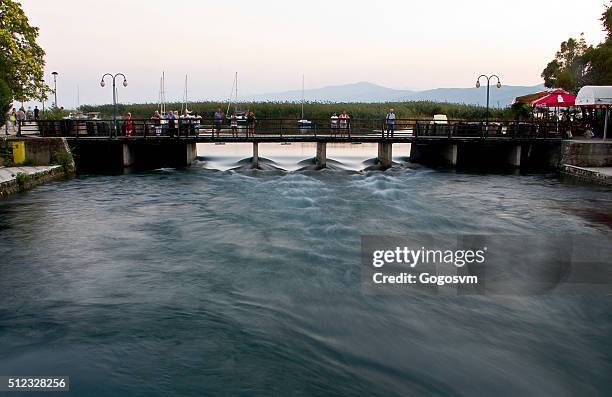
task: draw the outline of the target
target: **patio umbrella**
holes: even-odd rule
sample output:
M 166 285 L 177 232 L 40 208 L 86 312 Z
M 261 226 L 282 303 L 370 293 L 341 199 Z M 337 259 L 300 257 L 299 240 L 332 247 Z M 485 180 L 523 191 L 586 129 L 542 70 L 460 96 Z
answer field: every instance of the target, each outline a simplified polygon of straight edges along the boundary
M 533 107 L 538 107 L 555 108 L 556 113 L 558 113 L 558 108 L 563 107 L 570 107 L 575 105 L 576 97 L 561 89 L 558 89 L 551 92 L 547 95 L 535 100 L 531 103 Z M 558 114 L 557 116 L 556 130 L 558 133 L 559 127 Z
M 559 89 L 551 92 L 547 95 L 533 101 L 531 105 L 535 107 L 556 107 L 554 108 L 563 107 L 570 107 L 575 105 L 576 97 L 563 90 Z

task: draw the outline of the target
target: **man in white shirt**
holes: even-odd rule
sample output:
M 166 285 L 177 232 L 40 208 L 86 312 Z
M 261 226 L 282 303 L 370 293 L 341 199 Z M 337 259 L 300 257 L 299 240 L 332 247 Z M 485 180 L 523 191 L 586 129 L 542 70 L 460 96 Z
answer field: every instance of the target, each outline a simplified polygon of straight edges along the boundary
M 389 112 L 386 116 L 387 132 L 387 138 L 395 136 L 394 135 L 394 128 L 396 116 L 392 107 Z

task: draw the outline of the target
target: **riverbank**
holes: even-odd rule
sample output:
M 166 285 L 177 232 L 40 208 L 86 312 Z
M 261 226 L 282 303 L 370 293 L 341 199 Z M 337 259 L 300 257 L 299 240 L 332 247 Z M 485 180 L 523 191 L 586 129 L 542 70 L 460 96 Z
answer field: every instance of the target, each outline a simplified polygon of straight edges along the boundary
M 75 165 L 72 153 L 65 138 L 15 137 L 11 137 L 0 140 L 0 197 L 5 197 L 12 194 L 27 190 L 44 183 L 74 175 L 75 171 Z M 20 153 L 13 153 L 19 149 Z
M 41 184 L 62 178 L 66 175 L 64 169 L 61 165 L 52 165 L 48 166 L 0 167 L 0 197 L 4 197 L 13 194 L 30 189 Z
M 565 164 L 561 170 L 561 174 L 578 180 L 582 182 L 586 182 L 590 184 L 595 184 L 607 186 L 612 186 L 612 167 L 580 167 Z

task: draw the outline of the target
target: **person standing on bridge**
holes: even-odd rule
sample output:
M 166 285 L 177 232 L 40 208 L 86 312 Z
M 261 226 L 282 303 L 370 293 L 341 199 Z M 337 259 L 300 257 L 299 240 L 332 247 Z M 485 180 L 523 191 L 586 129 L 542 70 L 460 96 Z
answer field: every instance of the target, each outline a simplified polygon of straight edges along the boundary
M 33 111 L 34 113 L 34 120 L 38 121 L 39 119 L 40 112 L 37 106 L 36 105 Z
M 131 137 L 132 136 L 133 126 L 133 122 L 132 117 L 130 112 L 127 112 L 126 119 L 126 135 L 127 137 Z
M 386 116 L 387 132 L 387 138 L 395 136 L 394 135 L 394 129 L 396 116 L 392 107 L 389 112 Z
M 332 134 L 335 135 L 337 134 L 338 124 L 338 117 L 336 113 L 334 112 L 330 118 L 331 128 L 332 130 Z
M 254 134 L 256 118 L 253 111 L 247 110 L 246 116 L 247 122 L 247 135 L 248 137 L 250 132 L 251 136 L 255 135 Z
M 350 137 L 349 121 L 350 117 L 346 112 L 347 111 L 343 111 L 339 118 L 341 134 L 340 135 L 345 134 L 343 133 L 348 132 L 348 137 Z
M 154 115 L 150 118 L 153 120 L 154 124 L 155 132 L 156 136 L 160 136 L 162 127 L 161 126 L 161 116 L 159 112 L 160 111 L 155 111 Z
M 218 108 L 216 112 L 214 114 L 214 128 L 213 135 L 215 130 L 217 133 L 217 137 L 219 137 L 223 120 L 223 116 L 224 116 L 220 108 Z
M 166 116 L 166 118 L 168 121 L 168 131 L 171 137 L 174 137 L 175 131 L 175 127 L 176 123 L 174 117 L 174 115 L 172 111 L 169 111 Z
M 230 118 L 230 125 L 232 133 L 232 136 L 238 136 L 238 127 L 237 116 L 235 112 L 233 112 L 231 117 Z

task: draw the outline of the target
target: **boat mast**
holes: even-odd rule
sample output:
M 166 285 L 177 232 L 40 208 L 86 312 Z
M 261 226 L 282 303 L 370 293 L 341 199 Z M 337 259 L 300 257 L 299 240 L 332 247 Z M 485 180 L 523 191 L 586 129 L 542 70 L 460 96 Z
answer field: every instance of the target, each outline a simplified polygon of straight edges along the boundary
M 160 114 L 163 115 L 166 113 L 165 98 L 165 73 L 163 70 L 160 79 L 159 96 L 159 100 Z
M 302 90 L 301 107 L 301 118 L 303 121 L 304 117 L 304 75 L 303 73 L 302 80 Z
M 188 80 L 187 73 L 185 76 L 185 80 L 184 93 L 183 102 L 181 105 L 181 112 L 183 115 L 183 107 L 185 114 L 188 110 L 187 106 L 188 98 L 188 87 L 187 89 Z
M 236 85 L 237 81 L 237 72 L 233 81 L 229 98 L 226 114 L 230 114 L 229 113 L 234 95 Z
M 238 83 L 237 72 L 235 72 L 235 94 L 236 92 L 235 100 L 235 104 L 234 102 L 235 108 L 235 112 L 237 112 L 237 108 L 238 92 Z

